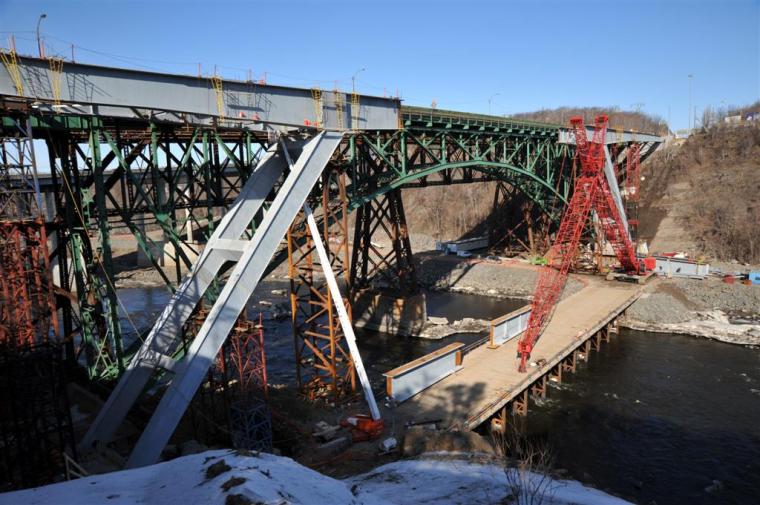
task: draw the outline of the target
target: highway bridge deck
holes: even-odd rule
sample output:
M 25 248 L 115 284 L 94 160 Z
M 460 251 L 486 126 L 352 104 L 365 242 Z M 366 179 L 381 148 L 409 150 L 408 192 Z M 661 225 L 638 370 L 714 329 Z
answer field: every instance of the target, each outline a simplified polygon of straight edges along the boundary
M 473 429 L 494 414 L 527 389 L 575 350 L 583 347 L 584 343 L 623 312 L 641 293 L 643 286 L 605 280 L 599 277 L 582 276 L 577 278 L 585 284 L 584 288 L 563 300 L 558 305 L 552 319 L 535 347 L 531 361 L 547 360 L 542 367 L 535 366 L 529 367 L 528 373 L 518 373 L 517 368 L 517 337 L 494 349 L 482 345 L 464 356 L 462 366 L 459 370 L 386 413 L 389 418 L 395 418 L 396 423 L 419 422 L 440 418 L 442 427 L 458 427 L 462 429 Z

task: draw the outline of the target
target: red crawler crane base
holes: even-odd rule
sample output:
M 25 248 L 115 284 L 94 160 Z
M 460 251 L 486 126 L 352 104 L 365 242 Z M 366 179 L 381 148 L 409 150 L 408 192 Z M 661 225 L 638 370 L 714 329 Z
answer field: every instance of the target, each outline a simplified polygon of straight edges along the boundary
M 521 358 L 519 370 L 525 373 L 527 363 L 534 345 L 549 321 L 566 282 L 569 270 L 577 255 L 582 232 L 589 218 L 591 209 L 595 210 L 607 240 L 611 245 L 619 262 L 626 272 L 636 274 L 641 270 L 635 254 L 635 249 L 624 226 L 603 171 L 605 160 L 605 142 L 608 116 L 601 115 L 596 117 L 592 141 L 588 142 L 583 117 L 572 117 L 571 122 L 576 142 L 576 153 L 581 163 L 581 175 L 575 181 L 573 195 L 564 213 L 554 242 L 547 255 L 547 265 L 541 269 L 534 294 L 528 326 L 518 344 L 518 352 Z

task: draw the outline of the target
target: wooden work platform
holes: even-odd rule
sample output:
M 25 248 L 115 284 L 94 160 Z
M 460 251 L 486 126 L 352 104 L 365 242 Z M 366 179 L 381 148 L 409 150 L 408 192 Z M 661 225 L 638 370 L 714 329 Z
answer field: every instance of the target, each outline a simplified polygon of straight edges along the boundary
M 584 288 L 559 303 L 550 322 L 536 344 L 531 357 L 531 362 L 541 362 L 542 366 L 530 366 L 527 373 L 518 373 L 517 343 L 519 338 L 514 338 L 495 349 L 482 345 L 465 355 L 461 369 L 385 413 L 390 419 L 395 417 L 396 423 L 417 422 L 441 419 L 441 427 L 472 429 L 486 420 L 529 387 L 623 312 L 640 294 L 643 289 L 641 285 L 604 280 L 600 277 L 580 276 L 576 278 L 585 284 Z

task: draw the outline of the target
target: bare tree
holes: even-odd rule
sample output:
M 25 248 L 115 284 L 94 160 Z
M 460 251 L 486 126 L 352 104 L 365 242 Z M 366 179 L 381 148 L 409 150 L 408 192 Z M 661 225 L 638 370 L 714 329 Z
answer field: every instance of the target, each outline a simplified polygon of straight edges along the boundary
M 509 422 L 506 427 L 505 432 L 501 434 L 494 434 L 494 441 L 503 459 L 503 468 L 507 485 L 507 503 L 518 505 L 539 505 L 551 502 L 556 491 L 557 484 L 550 474 L 554 464 L 554 455 L 547 444 L 529 439 L 523 431 L 513 422 Z

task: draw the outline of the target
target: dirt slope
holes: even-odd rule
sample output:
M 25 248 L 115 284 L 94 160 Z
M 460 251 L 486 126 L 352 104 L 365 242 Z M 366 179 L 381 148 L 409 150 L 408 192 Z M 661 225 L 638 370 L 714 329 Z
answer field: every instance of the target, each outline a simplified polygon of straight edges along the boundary
M 640 213 L 640 237 L 650 242 L 650 249 L 657 251 L 684 250 L 726 261 L 735 260 L 752 263 L 760 263 L 760 233 L 757 228 L 760 221 L 760 124 L 749 123 L 735 126 L 722 125 L 694 135 L 681 144 L 673 143 L 662 147 L 643 165 L 642 202 Z

